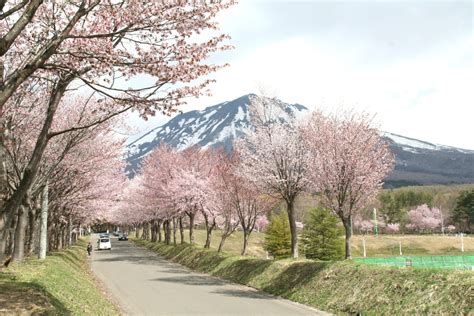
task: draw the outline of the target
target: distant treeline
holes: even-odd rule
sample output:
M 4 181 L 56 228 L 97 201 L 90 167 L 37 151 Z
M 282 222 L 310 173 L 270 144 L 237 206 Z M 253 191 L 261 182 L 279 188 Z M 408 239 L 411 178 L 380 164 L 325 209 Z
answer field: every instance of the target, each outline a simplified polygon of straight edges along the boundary
M 423 204 L 440 209 L 443 216 L 444 226 L 453 225 L 457 227 L 459 231 L 472 232 L 474 221 L 474 211 L 472 201 L 474 193 L 474 184 L 468 185 L 442 186 L 418 186 L 406 187 L 395 189 L 388 189 L 384 190 L 378 195 L 377 200 L 373 206 L 377 208 L 380 215 L 384 217 L 387 223 L 399 223 L 402 229 L 408 222 L 408 212 L 415 207 Z M 365 214 L 369 217 L 372 210 L 368 209 Z

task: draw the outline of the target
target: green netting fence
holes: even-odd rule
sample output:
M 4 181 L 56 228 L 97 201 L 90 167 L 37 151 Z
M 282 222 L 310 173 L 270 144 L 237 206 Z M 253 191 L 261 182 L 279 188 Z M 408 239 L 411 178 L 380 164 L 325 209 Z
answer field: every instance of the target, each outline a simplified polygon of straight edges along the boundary
M 356 258 L 354 261 L 367 264 L 373 264 L 404 267 L 429 268 L 463 269 L 464 270 L 474 270 L 474 256 L 396 256 L 398 257 L 375 258 Z

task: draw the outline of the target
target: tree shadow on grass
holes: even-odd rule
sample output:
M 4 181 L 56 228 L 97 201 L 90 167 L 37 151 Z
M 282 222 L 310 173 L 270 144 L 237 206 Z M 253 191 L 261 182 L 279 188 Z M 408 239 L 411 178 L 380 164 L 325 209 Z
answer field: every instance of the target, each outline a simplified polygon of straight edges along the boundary
M 216 274 L 224 278 L 237 282 L 244 284 L 248 284 L 253 278 L 263 273 L 272 263 L 272 261 L 268 260 L 253 258 L 246 258 L 234 261 L 216 271 Z
M 45 288 L 35 282 L 20 282 L 10 275 L 5 273 L 0 273 L 0 314 L 13 315 L 67 315 L 71 315 L 71 312 L 58 300 L 45 290 Z
M 277 295 L 281 295 L 283 296 L 291 294 L 296 290 L 299 289 L 309 282 L 327 266 L 331 263 L 323 262 L 295 262 L 290 265 L 280 273 L 274 276 L 274 277 L 269 284 L 262 288 L 265 291 Z
M 220 265 L 223 261 L 228 258 L 216 252 L 212 251 L 207 251 L 199 250 L 191 253 L 189 258 L 182 263 L 194 269 L 198 269 L 199 271 L 206 272 L 211 272 Z

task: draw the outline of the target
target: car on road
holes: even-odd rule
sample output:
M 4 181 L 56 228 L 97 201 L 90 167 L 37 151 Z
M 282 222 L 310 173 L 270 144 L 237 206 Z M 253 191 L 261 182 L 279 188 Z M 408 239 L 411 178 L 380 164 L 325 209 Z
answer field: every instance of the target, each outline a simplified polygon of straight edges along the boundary
M 100 233 L 99 236 L 99 238 L 109 238 L 109 233 Z
M 97 245 L 98 250 L 111 250 L 111 243 L 110 238 L 103 237 L 98 239 L 98 247 Z
M 118 236 L 118 240 L 121 241 L 126 241 L 128 240 L 128 236 L 125 234 L 121 234 Z

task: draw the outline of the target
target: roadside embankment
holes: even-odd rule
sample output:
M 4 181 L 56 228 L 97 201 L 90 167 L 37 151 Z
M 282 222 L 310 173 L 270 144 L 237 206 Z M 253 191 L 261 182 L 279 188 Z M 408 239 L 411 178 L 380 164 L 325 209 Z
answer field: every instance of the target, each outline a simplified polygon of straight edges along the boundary
M 395 314 L 467 314 L 474 313 L 474 272 L 430 269 L 397 268 L 367 265 L 351 262 L 319 262 L 302 259 L 269 260 L 225 254 L 220 254 L 215 251 L 195 247 L 188 244 L 172 246 L 141 240 L 133 240 L 138 244 L 146 247 L 168 259 L 198 271 L 263 290 L 263 291 L 334 313 Z
M 66 250 L 50 253 L 45 260 L 30 258 L 20 263 L 13 263 L 6 269 L 0 272 L 0 314 L 10 314 L 84 315 L 115 315 L 121 312 L 109 301 L 99 287 L 90 270 L 86 253 L 86 241 L 80 239 L 77 244 Z

